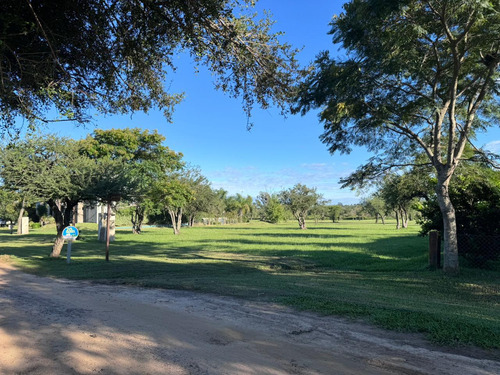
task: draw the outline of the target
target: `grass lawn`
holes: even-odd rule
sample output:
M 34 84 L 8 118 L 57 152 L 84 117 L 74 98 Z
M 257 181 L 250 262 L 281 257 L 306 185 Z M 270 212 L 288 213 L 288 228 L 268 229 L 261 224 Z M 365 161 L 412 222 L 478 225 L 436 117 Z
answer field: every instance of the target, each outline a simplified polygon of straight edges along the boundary
M 175 237 L 169 228 L 145 228 L 142 235 L 133 235 L 129 229 L 117 229 L 117 240 L 110 245 L 110 262 L 104 262 L 104 244 L 97 241 L 97 227 L 91 224 L 80 224 L 81 238 L 73 244 L 71 265 L 66 264 L 64 249 L 60 259 L 48 259 L 48 254 L 56 231 L 53 227 L 31 230 L 31 234 L 22 236 L 10 235 L 8 229 L 0 227 L 0 254 L 9 255 L 12 261 L 26 271 L 40 275 L 76 279 L 86 279 L 151 287 L 192 290 L 286 304 L 301 309 L 362 319 L 393 330 L 424 333 L 434 342 L 445 345 L 474 345 L 485 348 L 500 348 L 500 271 L 463 269 L 460 276 L 452 278 L 445 277 L 441 271 L 427 270 L 427 238 L 417 237 L 418 228 L 416 224 L 405 230 L 396 230 L 392 222 L 384 225 L 366 221 L 345 221 L 340 223 L 322 222 L 315 224 L 309 221 L 307 230 L 301 232 L 295 222 L 276 225 L 257 223 L 222 226 L 183 228 L 180 235 Z

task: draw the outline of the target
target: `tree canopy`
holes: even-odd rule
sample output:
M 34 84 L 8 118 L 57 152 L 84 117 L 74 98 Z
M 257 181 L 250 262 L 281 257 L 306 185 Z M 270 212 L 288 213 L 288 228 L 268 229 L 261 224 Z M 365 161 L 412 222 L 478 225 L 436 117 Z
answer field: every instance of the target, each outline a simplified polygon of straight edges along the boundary
M 306 229 L 306 225 L 305 220 L 310 210 L 318 203 L 322 196 L 316 192 L 316 188 L 310 188 L 302 184 L 296 184 L 294 187 L 280 192 L 280 200 L 282 204 L 289 207 L 294 217 L 296 218 L 301 229 Z
M 4 222 L 0 224 L 5 225 L 7 221 L 10 222 L 11 230 L 12 234 L 13 223 L 18 219 L 19 210 L 18 206 L 21 199 L 17 193 L 6 189 L 0 186 L 0 220 L 4 220 Z
M 257 207 L 260 212 L 260 216 L 261 220 L 271 223 L 275 224 L 286 220 L 286 212 L 284 206 L 280 203 L 280 199 L 278 194 L 273 194 L 266 192 L 260 192 L 256 199 Z
M 110 195 L 118 195 L 134 204 L 130 210 L 133 232 L 137 234 L 141 232 L 144 218 L 152 208 L 151 195 L 151 189 L 154 182 L 164 177 L 166 173 L 180 169 L 183 165 L 182 154 L 174 151 L 163 145 L 165 137 L 156 131 L 150 131 L 137 128 L 127 128 L 123 129 L 97 130 L 80 142 L 80 153 L 93 159 L 101 169 L 101 176 L 96 186 L 95 196 L 108 201 Z
M 469 163 L 464 163 L 457 170 L 451 181 L 450 188 L 450 194 L 457 212 L 457 226 L 463 234 L 468 235 L 500 235 L 500 171 L 492 169 L 485 165 L 472 165 Z M 442 230 L 442 217 L 435 197 L 431 197 L 423 202 L 420 210 L 422 214 L 421 225 L 422 223 L 422 233 L 426 233 L 433 229 Z
M 151 192 L 153 200 L 161 207 L 169 213 L 171 220 L 174 234 L 179 234 L 181 229 L 182 221 L 183 211 L 188 204 L 196 198 L 190 185 L 190 181 L 179 174 L 171 174 L 155 182 Z
M 175 70 L 175 57 L 184 50 L 199 64 L 203 64 L 214 74 L 216 87 L 233 96 L 242 97 L 244 109 L 248 115 L 255 104 L 266 107 L 273 103 L 285 109 L 296 70 L 295 51 L 288 45 L 280 43 L 278 35 L 270 30 L 272 23 L 269 18 L 258 18 L 251 11 L 253 0 L 179 0 L 167 1 L 145 0 L 138 1 L 116 0 L 56 0 L 49 4 L 42 0 L 2 0 L 0 6 L 0 130 L 10 132 L 17 130 L 16 119 L 21 116 L 34 126 L 39 122 L 71 120 L 85 123 L 91 121 L 93 110 L 106 114 L 116 114 L 159 109 L 170 119 L 173 108 L 182 98 L 182 94 L 169 92 L 164 83 L 169 72 Z M 48 110 L 56 108 L 58 115 L 49 118 Z
M 191 167 L 192 168 L 184 168 L 183 174 L 193 194 L 195 199 L 189 201 L 184 208 L 184 212 L 187 217 L 189 226 L 193 226 L 194 222 L 198 215 L 203 214 L 208 214 L 214 212 L 214 206 L 217 205 L 217 196 L 206 177 L 202 175 L 200 169 Z
M 152 131 L 135 128 L 125 128 L 123 129 L 114 129 L 106 130 L 96 129 L 92 134 L 87 136 L 81 143 L 81 152 L 86 154 L 90 157 L 96 159 L 104 157 L 109 157 L 113 159 L 121 158 L 128 163 L 139 163 L 143 164 L 149 161 L 153 161 L 158 167 L 161 172 L 179 168 L 183 165 L 180 161 L 182 154 L 173 151 L 163 144 L 165 137 L 157 132 L 157 130 Z
M 500 87 L 498 66 L 500 62 L 500 6 L 498 2 L 484 1 L 465 2 L 458 0 L 435 1 L 431 0 L 401 0 L 390 2 L 375 0 L 356 0 L 345 4 L 345 13 L 333 19 L 331 32 L 334 42 L 341 43 L 348 54 L 347 60 L 332 59 L 326 51 L 317 58 L 315 69 L 301 89 L 298 109 L 305 111 L 315 107 L 322 108 L 320 117 L 326 127 L 322 139 L 332 151 L 351 152 L 351 145 L 364 145 L 379 155 L 372 165 L 392 166 L 413 159 L 415 150 L 424 151 L 435 165 L 457 164 L 467 142 L 473 138 L 474 132 L 488 126 L 498 125 L 497 97 Z
M 57 234 L 52 251 L 51 256 L 58 257 L 63 245 L 62 230 L 71 223 L 72 215 L 72 210 L 79 202 L 92 197 L 92 192 L 96 187 L 100 173 L 95 162 L 87 157 L 79 153 L 79 145 L 77 141 L 50 135 L 44 136 L 32 136 L 23 141 L 8 145 L 0 150 L 0 175 L 6 189 L 17 192 L 23 197 L 29 196 L 47 202 L 51 208 L 56 222 Z

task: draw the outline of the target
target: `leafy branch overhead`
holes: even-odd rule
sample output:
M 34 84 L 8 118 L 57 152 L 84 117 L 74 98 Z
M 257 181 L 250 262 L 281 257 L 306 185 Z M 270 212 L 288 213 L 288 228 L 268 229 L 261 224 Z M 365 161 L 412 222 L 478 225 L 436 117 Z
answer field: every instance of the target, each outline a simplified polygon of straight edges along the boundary
M 416 151 L 423 150 L 434 165 L 455 165 L 460 158 L 466 143 L 473 140 L 475 132 L 500 123 L 498 110 L 500 47 L 500 9 L 490 1 L 405 1 L 383 2 L 374 1 L 354 1 L 345 5 L 346 12 L 333 20 L 331 33 L 336 43 L 341 43 L 348 54 L 347 60 L 332 59 L 326 51 L 318 57 L 314 71 L 303 85 L 296 110 L 304 112 L 317 107 L 322 109 L 320 116 L 325 128 L 322 138 L 331 151 L 350 152 L 353 146 L 367 146 L 369 150 L 384 154 L 384 158 L 397 156 L 400 160 L 412 160 Z
M 181 0 L 167 1 L 145 0 L 140 1 L 110 0 L 57 0 L 49 6 L 43 1 L 25 0 L 5 0 L 0 3 L 0 101 L 2 131 L 15 131 L 17 115 L 26 118 L 33 126 L 38 122 L 73 120 L 81 122 L 91 121 L 91 109 L 106 114 L 130 113 L 158 108 L 170 119 L 174 107 L 182 98 L 182 94 L 169 92 L 164 84 L 168 73 L 175 70 L 175 57 L 183 51 L 189 52 L 195 61 L 206 66 L 214 75 L 216 87 L 235 97 L 242 97 L 244 109 L 249 116 L 255 104 L 266 107 L 273 103 L 285 110 L 291 94 L 292 83 L 296 81 L 297 67 L 294 49 L 279 41 L 279 33 L 270 32 L 272 23 L 268 17 L 260 18 L 250 12 L 253 1 L 199 0 Z M 48 110 L 55 107 L 60 116 L 56 118 L 46 117 Z

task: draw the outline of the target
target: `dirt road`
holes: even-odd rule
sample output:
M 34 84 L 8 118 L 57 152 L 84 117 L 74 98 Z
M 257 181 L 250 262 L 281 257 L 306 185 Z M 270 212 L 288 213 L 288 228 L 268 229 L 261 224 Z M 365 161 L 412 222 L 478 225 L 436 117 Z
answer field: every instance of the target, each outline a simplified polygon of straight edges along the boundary
M 0 374 L 10 374 L 264 374 L 500 374 L 500 361 L 491 354 L 474 351 L 473 357 L 432 348 L 418 336 L 397 334 L 341 319 L 298 312 L 279 306 L 242 301 L 230 298 L 176 291 L 156 290 L 36 277 L 20 272 L 5 262 L 0 262 Z

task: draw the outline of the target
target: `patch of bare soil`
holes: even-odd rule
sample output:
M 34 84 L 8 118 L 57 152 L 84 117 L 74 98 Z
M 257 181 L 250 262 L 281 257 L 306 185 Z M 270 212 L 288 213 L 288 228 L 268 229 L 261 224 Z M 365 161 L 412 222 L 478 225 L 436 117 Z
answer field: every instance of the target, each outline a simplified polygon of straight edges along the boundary
M 44 278 L 22 273 L 7 263 L 0 261 L 0 374 L 281 374 L 500 374 L 500 361 L 495 352 L 465 350 L 459 351 L 434 347 L 425 342 L 420 336 L 393 333 L 343 319 L 293 311 L 286 307 L 181 291 L 156 290 Z

